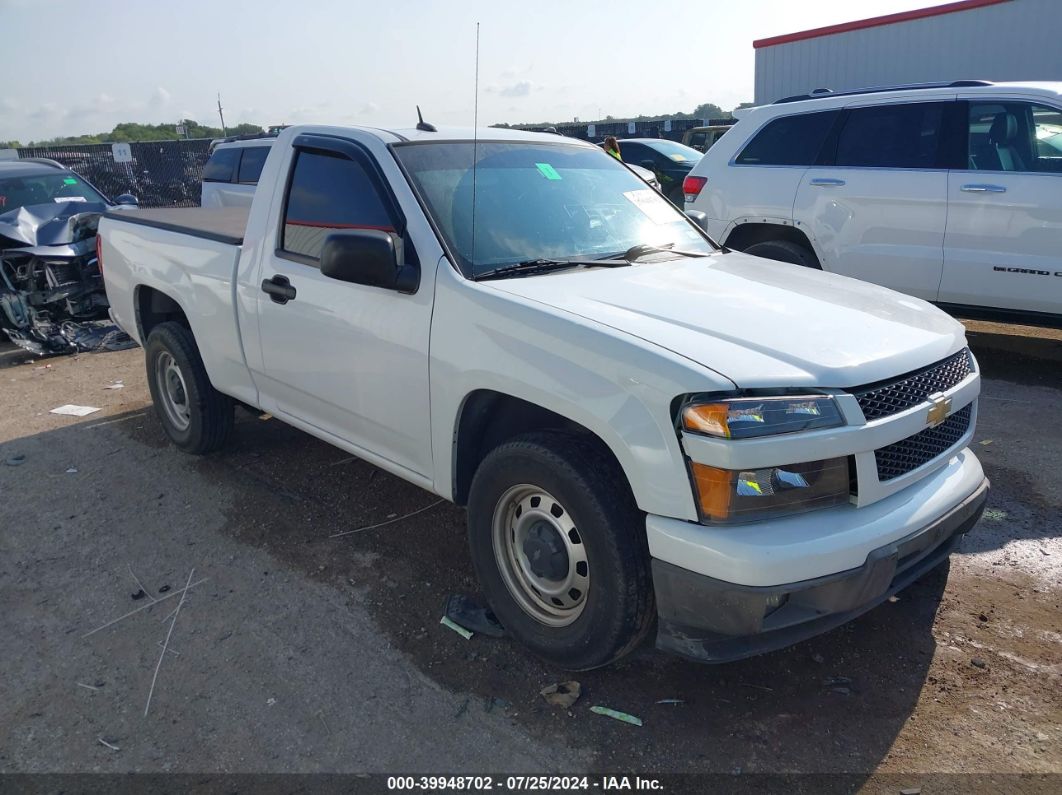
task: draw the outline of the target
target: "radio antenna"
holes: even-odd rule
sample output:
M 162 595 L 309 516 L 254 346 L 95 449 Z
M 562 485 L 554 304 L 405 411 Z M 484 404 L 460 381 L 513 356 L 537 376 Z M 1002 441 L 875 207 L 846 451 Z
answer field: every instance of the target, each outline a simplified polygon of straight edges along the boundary
M 475 248 L 476 238 L 475 234 L 476 218 L 476 173 L 478 158 L 478 90 L 480 22 L 477 21 L 476 26 L 475 54 L 474 105 L 473 146 L 472 191 L 472 211 L 471 228 L 472 248 L 471 257 L 472 261 L 471 266 L 474 270 L 475 264 Z

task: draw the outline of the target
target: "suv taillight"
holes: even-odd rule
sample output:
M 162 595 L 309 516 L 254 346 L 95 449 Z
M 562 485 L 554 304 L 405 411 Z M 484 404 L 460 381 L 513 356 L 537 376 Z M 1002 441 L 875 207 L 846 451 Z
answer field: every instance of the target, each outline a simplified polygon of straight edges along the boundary
M 96 240 L 95 247 L 97 260 L 97 264 L 100 275 L 102 276 L 103 272 L 102 247 L 102 240 L 101 236 L 97 235 Z
M 693 202 L 697 197 L 707 183 L 707 178 L 702 176 L 686 176 L 683 182 L 683 191 L 686 202 Z

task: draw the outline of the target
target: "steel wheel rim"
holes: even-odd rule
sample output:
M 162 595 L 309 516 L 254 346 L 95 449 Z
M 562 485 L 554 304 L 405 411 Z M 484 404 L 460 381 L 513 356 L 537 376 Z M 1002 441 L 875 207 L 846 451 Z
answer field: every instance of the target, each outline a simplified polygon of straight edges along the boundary
M 167 419 L 177 430 L 184 431 L 191 425 L 191 410 L 187 387 L 182 373 L 173 356 L 168 351 L 163 351 L 158 356 L 155 363 L 155 380 L 160 402 Z
M 583 612 L 590 584 L 589 564 L 584 543 L 571 515 L 563 505 L 541 487 L 521 483 L 508 489 L 497 502 L 492 523 L 492 537 L 496 562 L 506 587 L 525 613 L 546 626 L 563 627 L 574 623 Z

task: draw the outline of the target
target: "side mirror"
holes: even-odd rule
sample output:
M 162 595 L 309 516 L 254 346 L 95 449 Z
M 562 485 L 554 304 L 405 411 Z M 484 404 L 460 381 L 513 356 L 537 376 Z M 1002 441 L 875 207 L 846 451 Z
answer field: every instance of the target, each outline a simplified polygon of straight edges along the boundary
M 649 159 L 645 159 L 639 163 L 640 166 L 649 170 L 655 172 L 655 166 L 653 160 Z
M 685 215 L 697 225 L 700 229 L 706 233 L 708 232 L 707 227 L 707 217 L 704 212 L 695 210 L 685 210 Z
M 139 203 L 137 197 L 127 192 L 116 197 L 115 200 L 116 204 L 123 206 L 139 207 Z
M 323 275 L 341 281 L 393 290 L 404 293 L 414 293 L 419 286 L 420 272 L 417 266 L 404 263 L 402 240 L 394 234 L 378 230 L 337 231 L 327 236 L 322 249 L 320 261 L 320 270 Z

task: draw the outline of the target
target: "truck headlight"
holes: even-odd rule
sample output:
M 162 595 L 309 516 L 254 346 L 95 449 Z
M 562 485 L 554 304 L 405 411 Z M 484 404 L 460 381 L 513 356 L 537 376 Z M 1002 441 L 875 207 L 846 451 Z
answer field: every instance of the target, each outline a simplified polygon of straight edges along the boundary
M 729 439 L 741 439 L 842 426 L 844 421 L 833 397 L 820 395 L 805 395 L 788 397 L 747 397 L 706 401 L 694 401 L 681 408 L 681 422 L 684 431 Z
M 702 520 L 714 523 L 740 523 L 805 512 L 849 502 L 849 470 L 847 456 L 824 460 L 751 470 L 726 470 L 694 462 L 690 465 Z

